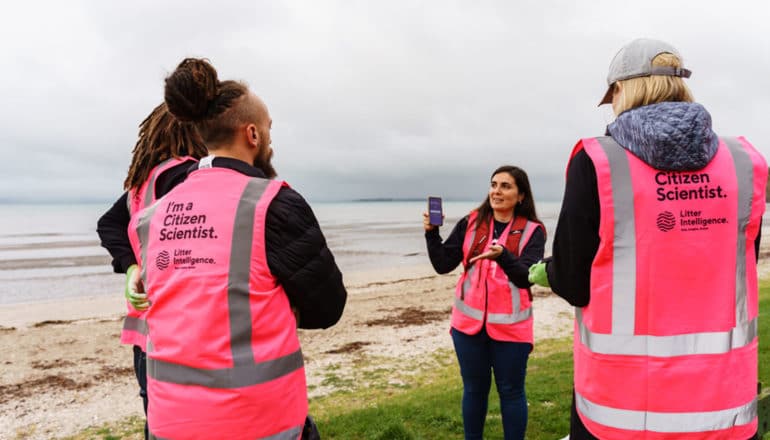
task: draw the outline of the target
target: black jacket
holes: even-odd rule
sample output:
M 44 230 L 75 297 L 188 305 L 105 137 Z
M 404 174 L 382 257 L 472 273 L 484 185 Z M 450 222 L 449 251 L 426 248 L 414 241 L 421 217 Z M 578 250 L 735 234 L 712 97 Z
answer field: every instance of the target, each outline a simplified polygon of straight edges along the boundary
M 291 303 L 299 312 L 299 327 L 307 329 L 326 328 L 335 324 L 340 318 L 346 302 L 347 293 L 342 280 L 342 275 L 326 242 L 314 213 L 302 196 L 291 188 L 283 187 L 269 205 L 266 217 L 265 243 L 267 255 L 267 262 L 271 272 L 283 287 Z M 113 258 L 112 264 L 115 272 L 124 273 L 129 266 L 136 263 L 128 238 L 127 229 L 130 218 L 124 193 L 118 200 L 98 221 L 97 230 L 102 246 L 108 250 Z M 195 169 L 195 165 L 181 164 L 166 171 L 156 182 L 156 197 L 161 197 L 186 178 L 188 172 Z M 262 171 L 244 162 L 233 159 L 218 157 L 213 160 L 212 166 L 232 169 L 253 177 L 265 177 Z

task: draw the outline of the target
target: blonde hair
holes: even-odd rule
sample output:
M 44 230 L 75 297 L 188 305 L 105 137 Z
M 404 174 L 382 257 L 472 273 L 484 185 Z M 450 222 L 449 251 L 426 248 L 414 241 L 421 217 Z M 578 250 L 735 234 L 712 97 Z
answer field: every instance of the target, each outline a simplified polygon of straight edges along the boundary
M 694 98 L 682 77 L 663 75 L 653 75 L 641 77 L 618 81 L 621 86 L 621 94 L 618 105 L 612 107 L 618 115 L 625 111 L 642 106 L 664 102 L 693 102 Z M 661 53 L 652 60 L 652 66 L 657 67 L 682 67 L 682 62 L 677 56 L 669 53 Z

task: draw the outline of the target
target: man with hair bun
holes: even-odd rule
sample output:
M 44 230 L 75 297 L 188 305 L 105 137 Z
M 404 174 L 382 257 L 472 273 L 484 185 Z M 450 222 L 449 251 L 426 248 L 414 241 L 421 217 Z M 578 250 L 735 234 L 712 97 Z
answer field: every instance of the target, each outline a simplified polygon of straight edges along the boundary
M 274 180 L 270 131 L 272 123 L 266 104 L 239 81 L 219 81 L 216 70 L 207 60 L 187 58 L 166 78 L 165 103 L 176 118 L 194 124 L 209 152 L 190 172 L 185 181 L 132 219 L 128 232 L 135 255 L 141 260 L 141 280 L 149 300 L 147 354 L 150 437 L 188 440 L 227 437 L 231 439 L 282 439 L 319 438 L 307 414 L 307 396 L 303 359 L 295 328 L 318 329 L 334 325 L 341 316 L 347 298 L 342 277 L 311 208 L 301 196 L 282 181 Z
M 608 90 L 600 104 L 611 104 L 616 117 L 603 137 L 581 139 L 574 148 L 568 165 L 564 197 L 553 244 L 553 259 L 531 266 L 529 281 L 546 286 L 575 306 L 574 385 L 570 439 L 750 439 L 757 433 L 757 334 L 758 300 L 756 267 L 768 169 L 763 156 L 743 137 L 718 137 L 711 128 L 711 116 L 693 97 L 683 79 L 691 76 L 678 51 L 663 41 L 639 38 L 624 46 L 612 60 L 607 78 Z

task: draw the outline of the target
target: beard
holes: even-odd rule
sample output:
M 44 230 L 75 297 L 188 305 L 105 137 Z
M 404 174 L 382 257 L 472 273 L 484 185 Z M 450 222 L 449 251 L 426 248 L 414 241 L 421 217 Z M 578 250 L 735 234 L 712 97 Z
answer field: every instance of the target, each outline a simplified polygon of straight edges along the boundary
M 253 165 L 257 168 L 264 172 L 268 179 L 272 179 L 276 177 L 277 173 L 271 162 L 273 154 L 273 151 L 270 145 L 262 145 L 260 149 L 260 153 L 255 159 Z

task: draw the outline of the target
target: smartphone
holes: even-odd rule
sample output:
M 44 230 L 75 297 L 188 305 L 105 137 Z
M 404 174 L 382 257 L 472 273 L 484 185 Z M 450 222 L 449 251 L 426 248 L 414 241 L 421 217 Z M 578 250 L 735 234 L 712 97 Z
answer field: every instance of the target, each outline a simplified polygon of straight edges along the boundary
M 440 197 L 428 196 L 428 202 L 429 224 L 436 226 L 443 226 L 443 217 L 442 200 Z

